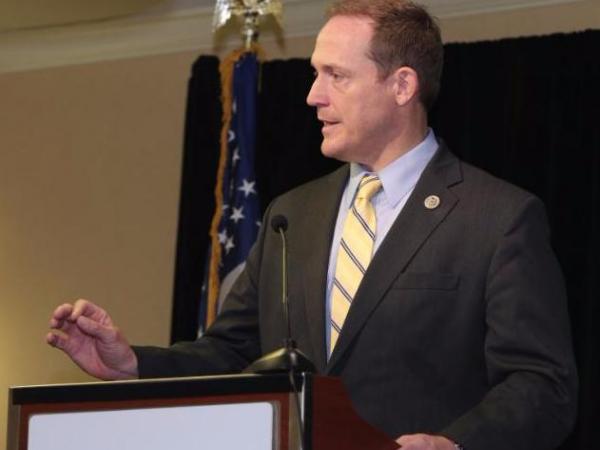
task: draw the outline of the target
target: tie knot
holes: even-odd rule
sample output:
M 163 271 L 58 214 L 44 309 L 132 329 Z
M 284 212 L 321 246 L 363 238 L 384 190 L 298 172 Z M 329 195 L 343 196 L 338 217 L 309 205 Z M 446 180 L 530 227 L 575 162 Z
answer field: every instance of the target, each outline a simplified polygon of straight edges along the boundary
M 377 175 L 365 175 L 360 182 L 357 194 L 357 199 L 364 199 L 368 201 L 381 189 L 382 184 L 380 180 Z

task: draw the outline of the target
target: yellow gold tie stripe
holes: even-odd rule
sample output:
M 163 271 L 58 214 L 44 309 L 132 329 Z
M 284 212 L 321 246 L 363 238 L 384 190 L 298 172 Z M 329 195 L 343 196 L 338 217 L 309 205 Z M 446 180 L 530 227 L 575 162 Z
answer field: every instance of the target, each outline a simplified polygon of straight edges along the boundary
M 381 182 L 376 175 L 366 175 L 361 181 L 354 201 L 345 221 L 337 257 L 336 268 L 331 297 L 330 338 L 330 353 L 335 346 L 353 299 L 371 260 L 375 238 L 376 224 L 376 218 L 374 209 L 371 203 L 372 196 L 381 189 Z

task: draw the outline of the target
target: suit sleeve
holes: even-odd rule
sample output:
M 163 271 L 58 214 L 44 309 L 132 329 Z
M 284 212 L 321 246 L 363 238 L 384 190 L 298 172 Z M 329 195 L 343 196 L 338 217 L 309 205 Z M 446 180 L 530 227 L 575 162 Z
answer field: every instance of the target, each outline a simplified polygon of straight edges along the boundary
M 265 226 L 262 226 L 256 241 L 247 259 L 246 264 L 225 300 L 222 311 L 203 336 L 194 341 L 177 343 L 168 348 L 134 346 L 133 349 L 138 359 L 138 367 L 140 378 L 225 374 L 239 372 L 261 355 L 259 324 L 257 281 L 259 277 L 265 231 Z M 269 208 L 263 221 L 267 220 Z
M 572 428 L 576 413 L 577 379 L 571 341 L 565 290 L 560 269 L 549 243 L 549 232 L 543 204 L 535 198 L 529 196 L 506 223 L 490 264 L 486 282 L 486 337 L 484 347 L 488 381 L 492 388 L 481 402 L 441 432 L 469 450 L 520 449 L 555 449 Z

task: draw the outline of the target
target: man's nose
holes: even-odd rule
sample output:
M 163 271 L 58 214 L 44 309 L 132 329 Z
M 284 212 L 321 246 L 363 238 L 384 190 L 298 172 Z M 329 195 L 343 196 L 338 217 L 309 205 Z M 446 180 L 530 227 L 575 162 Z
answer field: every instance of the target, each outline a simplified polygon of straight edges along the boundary
M 307 104 L 311 106 L 322 106 L 327 104 L 327 98 L 323 84 L 317 76 L 313 82 L 313 83 L 306 99 Z

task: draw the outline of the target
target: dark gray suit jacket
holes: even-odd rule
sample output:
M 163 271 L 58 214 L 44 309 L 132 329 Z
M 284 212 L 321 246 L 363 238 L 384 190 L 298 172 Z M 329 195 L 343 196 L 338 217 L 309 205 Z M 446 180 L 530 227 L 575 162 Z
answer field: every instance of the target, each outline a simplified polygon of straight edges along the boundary
M 340 199 L 348 176 L 348 166 L 275 199 L 266 212 L 262 229 L 244 270 L 227 299 L 222 314 L 202 339 L 192 343 L 179 343 L 169 349 L 135 347 L 142 377 L 238 372 L 256 358 L 281 346 L 285 334 L 280 303 L 280 238 L 268 226 L 274 214 L 288 217 L 289 291 L 293 338 L 323 374 L 341 377 L 359 414 L 392 437 L 415 432 L 442 433 L 471 450 L 537 450 L 555 448 L 567 435 L 575 419 L 577 385 L 562 275 L 549 243 L 549 232 L 543 206 L 536 197 L 458 160 L 442 145 L 424 172 L 407 203 L 375 255 L 354 300 L 334 352 L 327 362 L 325 346 L 325 294 L 329 251 Z M 426 209 L 423 201 L 432 194 L 442 200 L 436 209 Z

